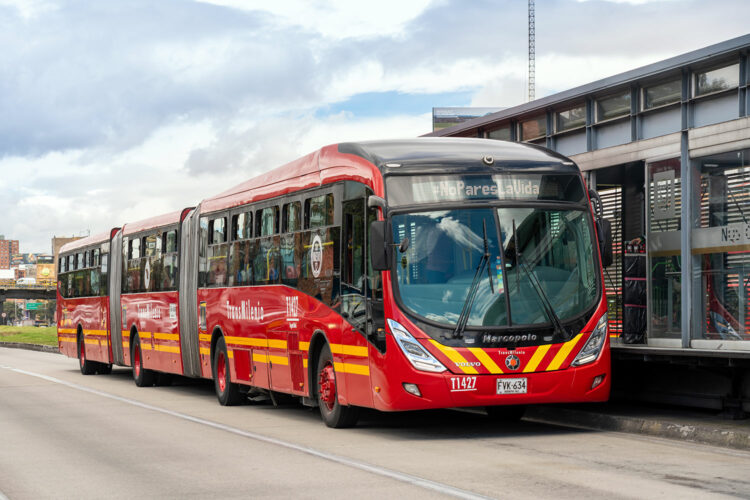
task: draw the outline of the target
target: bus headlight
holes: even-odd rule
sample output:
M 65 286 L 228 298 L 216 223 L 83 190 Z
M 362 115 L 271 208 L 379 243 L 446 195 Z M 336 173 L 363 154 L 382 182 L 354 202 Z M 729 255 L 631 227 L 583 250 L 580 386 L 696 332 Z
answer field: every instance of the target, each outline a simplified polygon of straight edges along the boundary
M 414 368 L 421 371 L 433 372 L 438 373 L 446 371 L 446 367 L 420 345 L 418 341 L 399 323 L 389 318 L 387 322 L 390 330 L 399 347 Z
M 571 364 L 573 366 L 579 366 L 590 363 L 596 360 L 606 340 L 607 333 L 608 317 L 606 312 L 598 322 L 587 342 Z

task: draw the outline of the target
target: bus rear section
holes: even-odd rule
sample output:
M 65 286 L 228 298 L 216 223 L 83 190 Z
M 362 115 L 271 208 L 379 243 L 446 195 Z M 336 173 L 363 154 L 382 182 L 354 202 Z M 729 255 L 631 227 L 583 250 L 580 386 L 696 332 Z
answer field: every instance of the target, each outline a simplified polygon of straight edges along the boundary
M 109 233 L 87 237 L 67 244 L 61 248 L 58 263 L 57 302 L 57 318 L 58 344 L 61 353 L 69 357 L 78 358 L 81 372 L 86 375 L 94 373 L 110 373 L 113 360 L 109 324 L 109 298 L 108 287 L 109 265 Z

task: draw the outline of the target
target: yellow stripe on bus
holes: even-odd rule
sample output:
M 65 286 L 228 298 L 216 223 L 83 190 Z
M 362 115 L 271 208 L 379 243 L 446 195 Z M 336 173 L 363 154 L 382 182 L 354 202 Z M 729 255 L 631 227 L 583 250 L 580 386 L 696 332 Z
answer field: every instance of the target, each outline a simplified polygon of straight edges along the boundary
M 200 352 L 201 355 L 210 355 L 210 348 L 205 347 L 201 347 L 199 352 Z
M 178 346 L 166 346 L 157 344 L 155 345 L 154 346 L 154 350 L 162 352 L 166 352 L 180 354 L 180 347 Z
M 122 330 L 121 333 L 123 337 L 128 337 L 128 339 L 130 335 L 130 331 L 128 330 Z
M 369 366 L 365 365 L 361 365 L 348 363 L 342 363 L 334 362 L 334 369 L 339 372 L 346 373 L 369 376 Z
M 141 343 L 140 346 L 143 350 L 152 350 L 152 348 L 150 344 Z
M 478 359 L 491 374 L 502 374 L 503 372 L 499 366 L 495 363 L 483 349 L 479 348 L 469 348 L 468 350 Z
M 342 344 L 330 344 L 331 351 L 333 354 L 337 354 L 348 355 L 367 358 L 368 356 L 368 348 L 365 346 L 357 346 Z
M 253 347 L 261 347 L 266 348 L 267 344 L 266 339 L 252 338 L 238 337 L 227 336 L 225 339 L 227 343 L 250 346 Z
M 87 345 L 93 345 L 98 347 L 100 345 L 99 341 L 98 341 L 94 339 L 84 339 L 84 343 Z
M 152 335 L 151 332 L 138 332 L 138 335 L 142 338 L 151 338 Z
M 123 346 L 124 347 L 129 348 L 130 346 L 130 345 L 129 341 L 124 341 L 122 342 Z
M 268 339 L 268 347 L 271 348 L 278 349 L 282 349 L 286 350 L 287 348 L 287 341 L 283 340 L 275 339 Z
M 269 363 L 281 365 L 288 366 L 289 362 L 288 358 L 281 356 L 270 355 L 263 353 L 253 352 L 253 360 L 262 363 Z
M 447 346 L 445 346 L 434 340 L 430 339 L 430 342 L 451 360 L 459 368 L 465 373 L 470 374 L 478 374 L 478 371 L 474 367 L 470 366 L 468 361 L 458 352 L 454 349 Z
M 563 344 L 558 352 L 550 364 L 545 371 L 550 371 L 557 370 L 562 364 L 583 335 L 583 333 L 581 333 L 569 341 Z
M 207 334 L 199 334 L 199 340 L 202 341 L 211 341 L 211 335 Z
M 58 333 L 69 334 L 73 334 L 77 333 L 77 330 L 75 329 L 63 328 L 58 328 Z
M 107 336 L 108 332 L 105 330 L 84 330 L 84 335 L 99 336 Z
M 299 350 L 305 351 L 309 350 L 310 342 L 304 342 L 300 341 L 298 345 L 299 345 Z
M 179 341 L 179 334 L 173 333 L 156 333 L 156 331 L 153 335 L 154 339 Z
M 532 356 L 529 362 L 523 370 L 524 373 L 534 372 L 546 354 L 549 350 L 552 344 L 547 344 L 545 345 L 540 345 Z
M 58 340 L 61 342 L 75 343 L 78 341 L 74 338 L 60 337 L 58 337 Z

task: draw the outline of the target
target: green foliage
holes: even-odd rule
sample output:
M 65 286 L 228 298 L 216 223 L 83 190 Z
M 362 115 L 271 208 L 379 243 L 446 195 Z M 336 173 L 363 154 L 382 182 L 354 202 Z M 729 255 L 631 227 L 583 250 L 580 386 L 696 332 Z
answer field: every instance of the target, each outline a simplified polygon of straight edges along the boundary
M 58 346 L 57 334 L 57 330 L 55 326 L 49 327 L 39 327 L 27 326 L 23 327 L 9 326 L 0 326 L 0 342 L 15 342 L 54 346 Z

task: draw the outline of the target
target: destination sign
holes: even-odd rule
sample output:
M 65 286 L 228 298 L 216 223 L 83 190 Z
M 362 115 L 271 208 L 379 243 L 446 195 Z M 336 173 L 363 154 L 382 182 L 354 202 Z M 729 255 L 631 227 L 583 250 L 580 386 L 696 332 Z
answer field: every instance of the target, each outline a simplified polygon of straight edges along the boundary
M 389 206 L 430 203 L 446 201 L 495 200 L 539 200 L 568 201 L 582 203 L 586 201 L 580 176 L 565 174 L 493 174 L 495 175 L 395 176 L 387 178 L 387 196 Z

